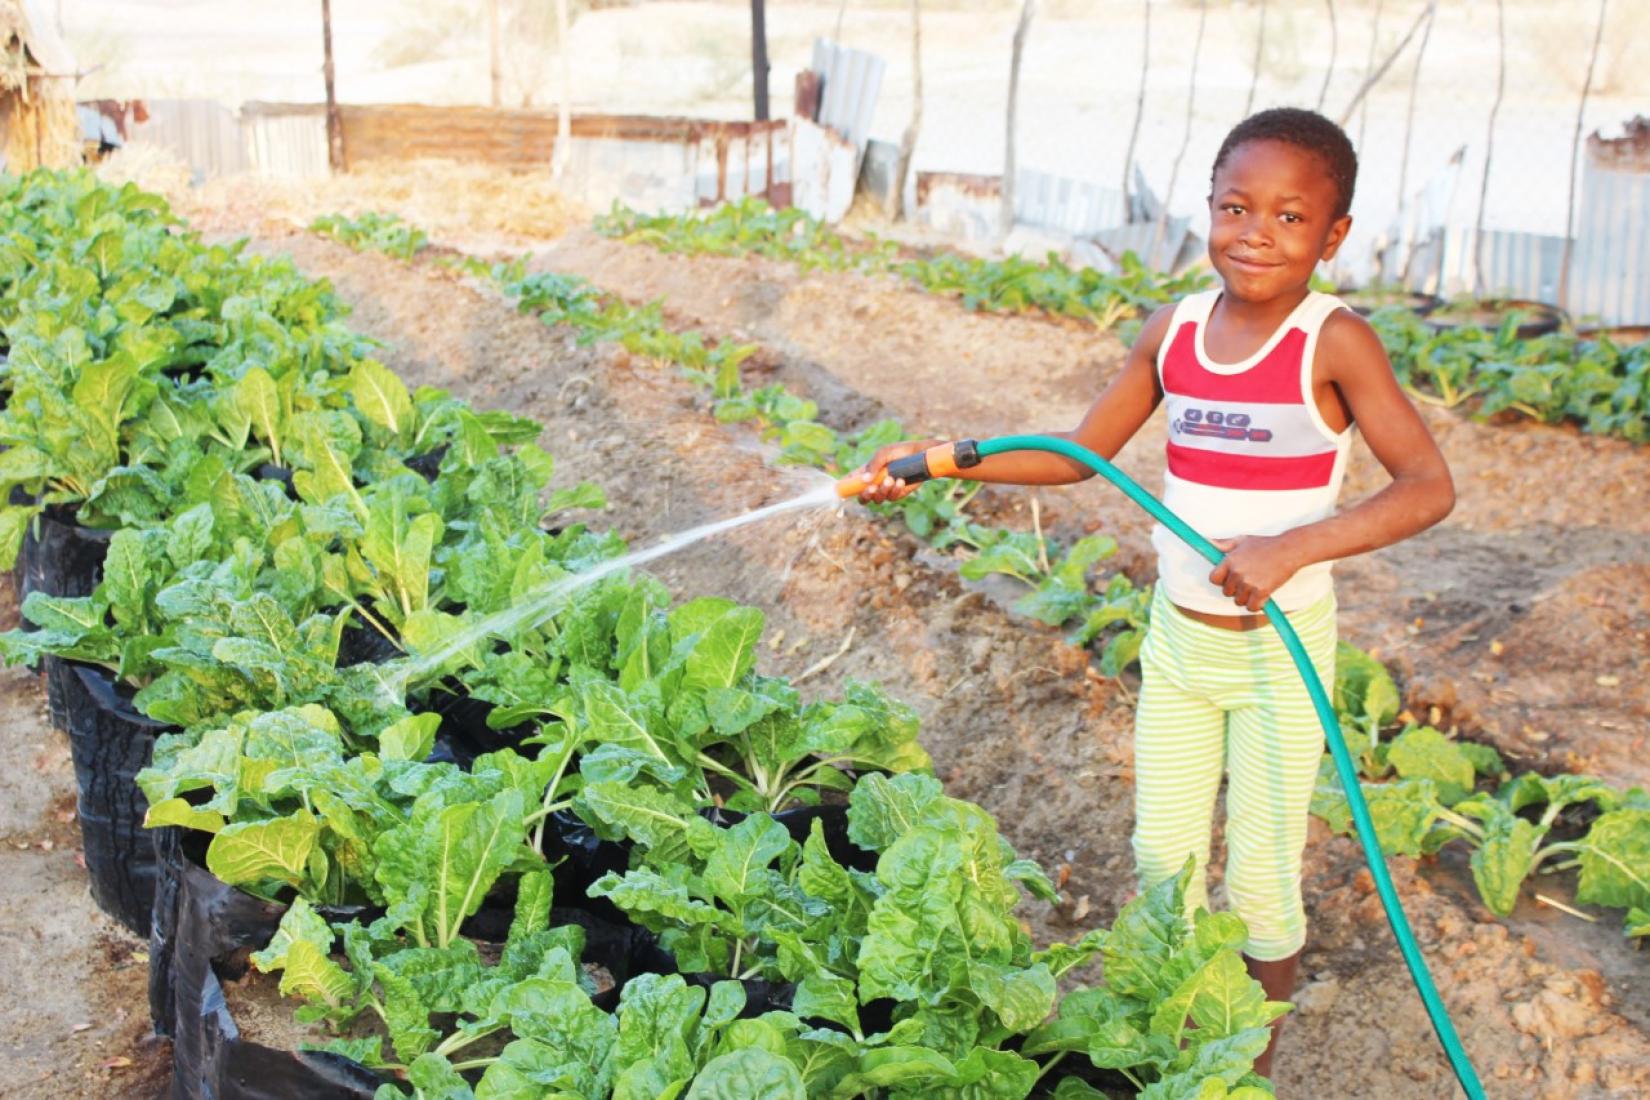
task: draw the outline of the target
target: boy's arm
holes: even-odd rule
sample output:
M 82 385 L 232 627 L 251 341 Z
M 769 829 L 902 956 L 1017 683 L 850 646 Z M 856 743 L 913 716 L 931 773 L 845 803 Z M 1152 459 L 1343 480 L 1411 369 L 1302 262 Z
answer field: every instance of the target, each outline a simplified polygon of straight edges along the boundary
M 1209 580 L 1250 611 L 1259 611 L 1271 594 L 1302 567 L 1370 551 L 1410 537 L 1443 519 L 1452 510 L 1455 498 L 1452 476 L 1435 441 L 1399 385 L 1377 335 L 1363 319 L 1342 309 L 1325 320 L 1318 339 L 1317 362 L 1324 365 L 1318 376 L 1336 386 L 1374 455 L 1393 478 L 1392 483 L 1347 511 L 1275 536 L 1252 536 L 1215 542 L 1228 555 Z
M 1174 307 L 1162 306 L 1146 321 L 1120 372 L 1100 394 L 1074 430 L 1044 433 L 1073 440 L 1110 460 L 1138 430 L 1162 399 L 1155 365 L 1157 353 L 1167 331 Z M 970 481 L 1032 485 L 1070 484 L 1094 476 L 1090 468 L 1058 455 L 1042 452 L 1023 451 L 990 456 L 965 472 Z M 894 444 L 880 449 L 863 470 L 869 487 L 858 498 L 867 502 L 897 500 L 918 488 L 885 476 L 887 463 L 925 449 L 939 441 L 927 440 Z

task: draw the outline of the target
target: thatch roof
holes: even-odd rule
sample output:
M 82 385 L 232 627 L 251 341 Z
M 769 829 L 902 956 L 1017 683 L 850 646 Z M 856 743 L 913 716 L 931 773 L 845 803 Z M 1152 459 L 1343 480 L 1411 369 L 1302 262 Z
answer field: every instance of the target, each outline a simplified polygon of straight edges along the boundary
M 0 91 L 27 90 L 28 77 L 74 77 L 76 68 L 73 57 L 37 0 L 0 0 Z

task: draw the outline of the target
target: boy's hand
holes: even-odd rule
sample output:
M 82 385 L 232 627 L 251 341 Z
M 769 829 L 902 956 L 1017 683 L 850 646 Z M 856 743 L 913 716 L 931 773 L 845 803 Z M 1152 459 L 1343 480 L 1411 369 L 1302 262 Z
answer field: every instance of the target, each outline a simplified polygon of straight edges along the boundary
M 1292 577 L 1302 566 L 1286 535 L 1273 536 L 1243 536 L 1233 539 L 1211 539 L 1213 545 L 1226 553 L 1226 558 L 1210 573 L 1209 580 L 1241 606 L 1252 612 L 1260 612 L 1271 595 Z
M 869 504 L 896 501 L 916 491 L 919 485 L 907 485 L 903 480 L 887 477 L 886 470 L 888 464 L 898 459 L 922 452 L 941 441 L 932 439 L 923 441 L 909 441 L 888 445 L 879 449 L 865 466 L 855 473 L 865 477 L 867 487 L 856 497 L 860 502 Z

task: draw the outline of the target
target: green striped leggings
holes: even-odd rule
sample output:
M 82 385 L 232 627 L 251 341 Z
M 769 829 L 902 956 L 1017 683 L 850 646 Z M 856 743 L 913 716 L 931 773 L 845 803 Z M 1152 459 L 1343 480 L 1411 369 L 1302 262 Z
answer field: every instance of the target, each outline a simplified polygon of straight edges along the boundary
M 1226 887 L 1230 906 L 1248 925 L 1247 955 L 1266 962 L 1298 952 L 1305 940 L 1305 917 L 1301 897 L 1301 858 L 1307 831 L 1308 809 L 1324 747 L 1323 733 L 1306 690 L 1277 632 L 1269 626 L 1244 633 L 1202 624 L 1179 611 L 1158 589 L 1141 655 L 1143 683 L 1135 724 L 1136 820 L 1133 845 L 1142 890 L 1179 872 L 1190 854 L 1196 857 L 1196 870 L 1186 894 L 1187 914 L 1207 904 L 1206 869 L 1210 855 L 1214 803 L 1224 770 L 1228 774 Z M 1333 683 L 1337 607 L 1332 593 L 1313 606 L 1288 614 L 1325 685 Z

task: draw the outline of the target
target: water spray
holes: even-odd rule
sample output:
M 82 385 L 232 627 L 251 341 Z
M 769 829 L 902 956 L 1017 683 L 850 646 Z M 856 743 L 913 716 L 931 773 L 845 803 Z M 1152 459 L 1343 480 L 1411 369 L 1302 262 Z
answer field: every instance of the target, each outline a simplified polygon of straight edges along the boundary
M 1389 876 L 1354 764 L 1340 734 L 1339 720 L 1328 695 L 1294 629 L 1276 603 L 1269 599 L 1263 610 L 1278 631 L 1310 695 L 1345 794 L 1364 854 L 1392 931 L 1439 1040 L 1457 1078 L 1469 1100 L 1483 1100 L 1483 1089 L 1431 978 Z M 1016 451 L 1038 451 L 1062 455 L 1103 476 L 1212 564 L 1219 565 L 1224 554 L 1127 475 L 1088 448 L 1060 436 L 1014 435 L 977 442 L 970 440 L 938 445 L 888 464 L 887 475 L 910 485 L 934 478 L 955 476 L 992 455 Z M 853 475 L 837 482 L 837 493 L 844 498 L 857 496 L 871 484 L 864 475 Z

